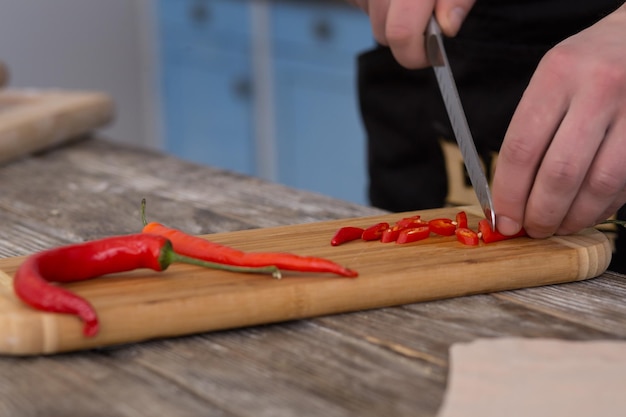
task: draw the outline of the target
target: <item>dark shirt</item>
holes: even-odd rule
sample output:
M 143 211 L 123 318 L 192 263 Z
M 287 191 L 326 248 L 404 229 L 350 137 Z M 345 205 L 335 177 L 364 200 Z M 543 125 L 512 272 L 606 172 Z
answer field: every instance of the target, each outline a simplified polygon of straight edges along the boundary
M 464 38 L 480 41 L 499 42 L 511 44 L 533 44 L 554 45 L 565 38 L 590 26 L 622 5 L 624 0 L 477 0 L 463 25 L 458 36 Z

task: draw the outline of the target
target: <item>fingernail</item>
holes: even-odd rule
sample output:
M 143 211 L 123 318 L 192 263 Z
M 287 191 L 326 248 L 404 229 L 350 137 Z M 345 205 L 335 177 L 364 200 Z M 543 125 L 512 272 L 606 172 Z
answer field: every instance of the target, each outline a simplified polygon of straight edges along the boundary
M 466 16 L 466 10 L 459 6 L 452 8 L 449 14 L 450 29 L 454 32 L 449 35 L 456 35 L 460 28 Z
M 505 235 L 513 235 L 518 232 L 521 228 L 520 224 L 508 217 L 503 216 L 497 218 L 497 231 Z

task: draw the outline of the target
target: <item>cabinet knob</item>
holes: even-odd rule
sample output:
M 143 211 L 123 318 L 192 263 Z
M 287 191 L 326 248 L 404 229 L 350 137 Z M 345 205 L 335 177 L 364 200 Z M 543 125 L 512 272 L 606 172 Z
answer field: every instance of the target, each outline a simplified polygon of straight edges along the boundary
M 331 40 L 334 34 L 333 26 L 328 20 L 324 19 L 318 19 L 313 25 L 312 30 L 314 35 L 318 40 L 323 41 L 327 41 Z
M 253 88 L 251 80 L 247 77 L 242 77 L 234 79 L 231 86 L 233 94 L 238 98 L 241 99 L 248 99 L 252 96 Z
M 191 7 L 189 13 L 190 17 L 192 21 L 198 24 L 203 24 L 210 20 L 211 16 L 211 12 L 207 4 L 201 1 L 195 1 Z

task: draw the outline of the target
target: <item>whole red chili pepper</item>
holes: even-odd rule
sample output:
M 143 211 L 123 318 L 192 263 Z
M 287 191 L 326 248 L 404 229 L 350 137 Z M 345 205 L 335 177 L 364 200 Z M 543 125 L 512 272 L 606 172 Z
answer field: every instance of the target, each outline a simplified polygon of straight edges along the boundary
M 176 252 L 190 257 L 218 263 L 238 266 L 259 267 L 272 265 L 282 270 L 286 270 L 302 272 L 312 272 L 331 273 L 351 278 L 359 276 L 357 272 L 327 259 L 309 256 L 300 256 L 295 254 L 278 252 L 245 252 L 192 235 L 183 232 L 177 229 L 168 227 L 156 222 L 147 223 L 145 217 L 145 201 L 142 201 L 142 217 L 144 224 L 143 233 L 155 234 L 166 237 L 171 241 Z
M 210 268 L 237 272 L 258 273 L 271 273 L 275 278 L 280 278 L 280 271 L 274 266 L 262 268 L 246 268 L 207 262 L 183 256 L 173 251 L 171 242 L 165 237 L 146 234 L 129 235 L 112 237 L 84 243 L 65 246 L 40 252 L 30 256 L 19 267 L 14 278 L 14 291 L 19 298 L 34 308 L 45 311 L 74 314 L 81 318 L 84 323 L 83 333 L 87 336 L 94 336 L 98 331 L 98 318 L 93 306 L 83 298 L 65 289 L 51 284 L 50 282 L 59 282 L 64 283 L 85 280 L 112 273 L 122 272 L 142 268 L 147 268 L 161 272 L 174 262 L 188 263 Z

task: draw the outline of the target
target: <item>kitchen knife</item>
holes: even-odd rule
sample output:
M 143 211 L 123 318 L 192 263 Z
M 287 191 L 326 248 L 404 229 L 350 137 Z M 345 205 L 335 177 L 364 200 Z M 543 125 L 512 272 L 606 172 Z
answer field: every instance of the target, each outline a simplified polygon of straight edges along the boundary
M 489 185 L 475 146 L 450 67 L 443 43 L 442 31 L 433 14 L 429 22 L 426 33 L 426 51 L 430 62 L 434 70 L 435 74 L 451 124 L 458 145 L 474 190 L 483 211 L 493 230 L 495 230 L 495 214 Z

